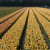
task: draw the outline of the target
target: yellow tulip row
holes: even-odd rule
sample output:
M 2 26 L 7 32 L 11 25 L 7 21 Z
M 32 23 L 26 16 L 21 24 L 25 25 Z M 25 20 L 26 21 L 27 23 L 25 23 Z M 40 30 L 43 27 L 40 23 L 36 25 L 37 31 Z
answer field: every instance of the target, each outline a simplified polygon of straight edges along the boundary
M 17 21 L 5 34 L 1 40 L 0 38 L 0 50 L 17 50 L 18 44 L 19 46 L 19 41 L 22 34 L 22 33 L 25 23 L 27 16 L 29 8 L 27 8 L 27 9 L 24 13 L 23 15 L 22 13 L 22 15 Z
M 31 9 L 30 7 L 28 22 L 28 25 L 27 26 L 25 39 L 24 44 L 24 49 L 27 50 L 47 50 L 48 47 L 45 40 L 44 41 L 44 37 L 40 30 L 39 26 L 35 17 L 32 10 Z
M 41 15 L 35 10 L 33 8 L 33 10 L 35 13 L 38 19 L 42 25 L 49 38 L 50 40 L 50 22 L 49 22 Z
M 50 15 L 50 9 L 43 8 L 37 7 L 37 8 L 46 13 Z
M 38 7 L 38 9 L 36 8 L 34 8 L 38 11 L 49 20 L 50 20 L 50 16 L 46 14 L 43 12 L 42 13 L 43 8 L 41 11 Z

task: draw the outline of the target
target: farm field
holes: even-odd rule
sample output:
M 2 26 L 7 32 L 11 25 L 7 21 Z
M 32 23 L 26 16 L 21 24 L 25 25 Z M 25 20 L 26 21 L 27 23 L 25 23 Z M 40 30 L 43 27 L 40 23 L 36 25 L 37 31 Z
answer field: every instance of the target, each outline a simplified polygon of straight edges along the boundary
M 9 15 L 9 14 L 14 12 L 24 7 L 0 7 L 0 18 L 7 16 L 5 15 Z
M 17 10 L 13 13 L 1 18 L 0 19 L 0 50 L 50 50 L 50 12 L 49 14 L 50 10 L 50 9 L 43 8 L 39 7 L 25 7 L 21 9 L 17 11 Z

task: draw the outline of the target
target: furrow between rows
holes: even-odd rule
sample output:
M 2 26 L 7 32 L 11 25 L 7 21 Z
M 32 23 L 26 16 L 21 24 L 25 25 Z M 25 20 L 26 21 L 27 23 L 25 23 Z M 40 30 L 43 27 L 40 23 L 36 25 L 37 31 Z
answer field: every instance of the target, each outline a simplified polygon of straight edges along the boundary
M 29 13 L 29 9 L 28 12 L 26 20 L 22 33 L 20 40 L 19 45 L 17 49 L 18 50 L 24 50 L 24 43 L 26 32 L 25 34 L 27 27 L 28 21 Z

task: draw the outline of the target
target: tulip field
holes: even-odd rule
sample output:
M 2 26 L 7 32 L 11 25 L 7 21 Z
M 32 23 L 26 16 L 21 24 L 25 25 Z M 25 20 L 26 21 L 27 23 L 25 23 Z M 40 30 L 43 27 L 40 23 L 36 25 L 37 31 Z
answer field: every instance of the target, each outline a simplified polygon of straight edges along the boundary
M 0 50 L 50 50 L 50 9 L 39 7 L 25 7 L 23 8 L 8 15 L 4 17 L 0 18 Z

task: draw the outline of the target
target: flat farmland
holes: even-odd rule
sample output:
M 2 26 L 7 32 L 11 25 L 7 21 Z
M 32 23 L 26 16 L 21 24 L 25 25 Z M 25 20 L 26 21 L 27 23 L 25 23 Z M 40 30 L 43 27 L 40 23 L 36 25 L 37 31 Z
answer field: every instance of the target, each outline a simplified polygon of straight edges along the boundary
M 25 8 L 21 8 L 17 11 L 16 9 L 15 12 L 11 13 L 10 14 L 5 16 L 5 17 L 0 18 L 0 50 L 50 50 L 50 9 L 38 7 L 23 7 Z
M 14 12 L 22 8 L 23 7 L 0 7 L 0 18 L 4 17 L 9 14 Z

